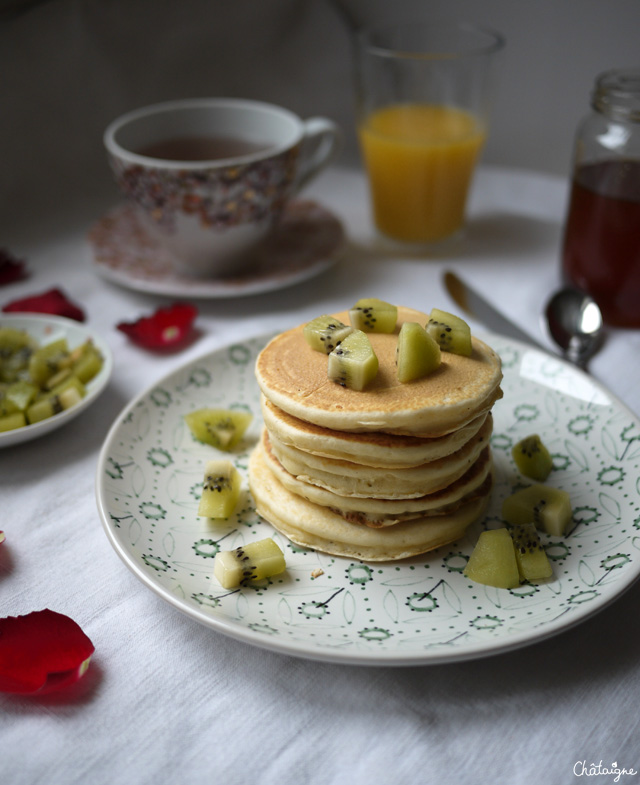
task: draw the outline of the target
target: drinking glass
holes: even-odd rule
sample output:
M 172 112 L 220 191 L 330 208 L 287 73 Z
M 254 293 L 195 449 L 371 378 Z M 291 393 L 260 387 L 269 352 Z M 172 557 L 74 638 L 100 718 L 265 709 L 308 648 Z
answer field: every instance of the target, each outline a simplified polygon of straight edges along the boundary
M 503 49 L 504 39 L 500 34 L 469 25 L 453 23 L 405 22 L 361 31 L 356 38 L 356 84 L 358 136 L 368 179 L 375 225 L 382 234 L 397 241 L 428 246 L 437 245 L 462 233 L 468 196 L 475 168 L 486 139 L 497 54 Z

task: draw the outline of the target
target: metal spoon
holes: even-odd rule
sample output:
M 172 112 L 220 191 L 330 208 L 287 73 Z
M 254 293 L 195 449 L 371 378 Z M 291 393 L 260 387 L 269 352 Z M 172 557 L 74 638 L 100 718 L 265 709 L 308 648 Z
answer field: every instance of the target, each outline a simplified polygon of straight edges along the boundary
M 544 310 L 544 314 L 550 336 L 561 349 L 566 359 L 585 370 L 587 363 L 602 345 L 603 335 L 603 322 L 600 309 L 590 296 L 572 288 L 567 287 L 560 290 L 551 296 Z

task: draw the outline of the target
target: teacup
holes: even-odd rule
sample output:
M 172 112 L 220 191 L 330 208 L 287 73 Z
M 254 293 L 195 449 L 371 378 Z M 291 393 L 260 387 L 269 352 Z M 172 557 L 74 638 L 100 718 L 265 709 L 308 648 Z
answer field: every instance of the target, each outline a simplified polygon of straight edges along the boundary
M 250 251 L 258 246 L 272 229 L 287 202 L 331 161 L 337 150 L 341 135 L 335 123 L 321 116 L 304 120 L 288 110 L 265 102 L 228 98 L 203 98 L 172 101 L 137 109 L 114 120 L 104 132 L 104 142 L 117 183 L 124 194 L 136 204 L 144 226 L 151 236 L 169 252 L 180 272 L 198 277 L 230 274 L 250 263 Z

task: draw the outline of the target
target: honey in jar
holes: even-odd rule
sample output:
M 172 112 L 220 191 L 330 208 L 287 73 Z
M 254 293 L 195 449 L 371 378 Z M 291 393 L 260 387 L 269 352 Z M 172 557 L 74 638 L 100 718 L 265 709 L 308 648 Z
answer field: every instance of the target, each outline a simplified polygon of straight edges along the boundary
M 640 70 L 617 70 L 604 73 L 598 78 L 592 100 L 593 111 L 582 123 L 576 135 L 572 181 L 562 252 L 564 277 L 578 288 L 590 294 L 600 306 L 605 324 L 621 327 L 640 327 Z

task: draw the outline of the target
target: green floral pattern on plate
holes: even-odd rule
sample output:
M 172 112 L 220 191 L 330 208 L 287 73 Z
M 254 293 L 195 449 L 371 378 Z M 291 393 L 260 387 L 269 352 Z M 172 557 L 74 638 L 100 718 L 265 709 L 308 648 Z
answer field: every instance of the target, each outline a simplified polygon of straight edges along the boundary
M 494 406 L 495 431 L 492 438 L 497 482 L 487 518 L 471 527 L 463 539 L 427 555 L 398 563 L 366 564 L 302 549 L 291 544 L 256 514 L 246 479 L 248 456 L 261 428 L 259 393 L 253 374 L 255 358 L 269 336 L 224 348 L 188 364 L 160 381 L 131 403 L 112 428 L 102 451 L 97 473 L 98 506 L 107 535 L 124 563 L 153 591 L 197 621 L 245 642 L 298 656 L 354 664 L 425 664 L 478 657 L 531 643 L 581 621 L 613 600 L 638 577 L 640 558 L 640 422 L 588 376 L 560 360 L 494 335 L 486 338 L 504 360 L 504 398 Z M 538 432 L 552 452 L 554 468 L 548 482 L 571 493 L 575 523 L 567 538 L 545 538 L 545 547 L 555 569 L 553 580 L 506 591 L 473 583 L 462 572 L 481 529 L 505 525 L 499 516 L 503 498 L 527 482 L 516 470 L 509 448 L 523 436 Z M 244 477 L 244 490 L 236 515 L 227 522 L 210 521 L 196 516 L 205 461 L 219 452 L 194 440 L 183 420 L 184 413 L 204 406 L 249 409 L 255 416 L 244 440 L 230 457 Z M 235 591 L 224 591 L 213 577 L 213 558 L 219 549 L 227 549 L 271 535 L 284 550 L 288 568 L 284 574 Z

